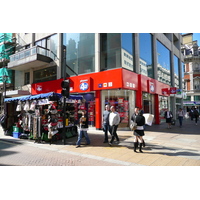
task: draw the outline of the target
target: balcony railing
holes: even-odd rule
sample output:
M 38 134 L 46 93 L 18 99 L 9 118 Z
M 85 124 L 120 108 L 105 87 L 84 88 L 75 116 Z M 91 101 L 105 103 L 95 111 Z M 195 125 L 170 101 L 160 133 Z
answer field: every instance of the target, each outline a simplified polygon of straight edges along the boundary
M 30 48 L 14 54 L 10 56 L 10 62 L 18 61 L 19 60 L 29 57 L 33 55 L 38 54 L 52 58 L 52 60 L 56 60 L 57 58 L 57 57 L 53 52 L 48 49 L 46 49 L 42 47 L 38 46 L 33 46 L 35 47 Z

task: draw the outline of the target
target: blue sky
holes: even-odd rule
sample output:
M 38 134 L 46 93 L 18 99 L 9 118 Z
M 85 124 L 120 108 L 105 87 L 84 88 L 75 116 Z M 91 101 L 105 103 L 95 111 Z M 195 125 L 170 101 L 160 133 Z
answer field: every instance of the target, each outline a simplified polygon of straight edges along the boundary
M 198 41 L 198 45 L 200 45 L 200 33 L 193 33 L 193 41 L 196 40 Z

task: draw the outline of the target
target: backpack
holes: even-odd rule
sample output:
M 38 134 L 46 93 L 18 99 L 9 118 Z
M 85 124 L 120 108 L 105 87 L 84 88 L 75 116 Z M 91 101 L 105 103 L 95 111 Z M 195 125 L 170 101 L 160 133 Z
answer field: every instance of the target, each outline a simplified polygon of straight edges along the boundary
M 199 116 L 199 112 L 196 110 L 194 110 L 194 116 L 198 116 L 197 117 Z

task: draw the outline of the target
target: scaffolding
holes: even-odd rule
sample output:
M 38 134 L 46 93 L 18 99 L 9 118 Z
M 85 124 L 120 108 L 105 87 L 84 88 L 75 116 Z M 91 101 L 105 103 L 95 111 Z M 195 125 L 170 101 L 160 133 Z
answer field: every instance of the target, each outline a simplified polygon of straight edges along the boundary
M 1 98 L 0 111 L 2 113 L 4 109 L 4 99 L 6 96 L 6 90 L 7 88 L 12 86 L 13 72 L 13 70 L 7 69 L 7 65 L 10 59 L 10 55 L 14 54 L 15 53 L 16 41 L 15 34 L 11 33 L 0 33 L 0 86 L 1 90 L 0 97 Z

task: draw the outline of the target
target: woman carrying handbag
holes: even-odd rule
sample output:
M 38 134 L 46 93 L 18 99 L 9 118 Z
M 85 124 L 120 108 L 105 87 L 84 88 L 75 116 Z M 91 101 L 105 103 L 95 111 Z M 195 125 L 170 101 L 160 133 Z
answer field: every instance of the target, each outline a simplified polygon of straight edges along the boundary
M 139 150 L 142 154 L 143 153 L 142 149 L 142 145 L 144 145 L 144 141 L 143 139 L 144 133 L 145 117 L 143 116 L 143 112 L 141 109 L 138 113 L 138 116 L 137 114 L 135 122 L 137 123 L 137 127 L 135 131 L 134 132 L 135 137 L 134 140 L 134 152 L 138 152 L 136 151 L 138 147 L 138 140 L 139 142 Z

